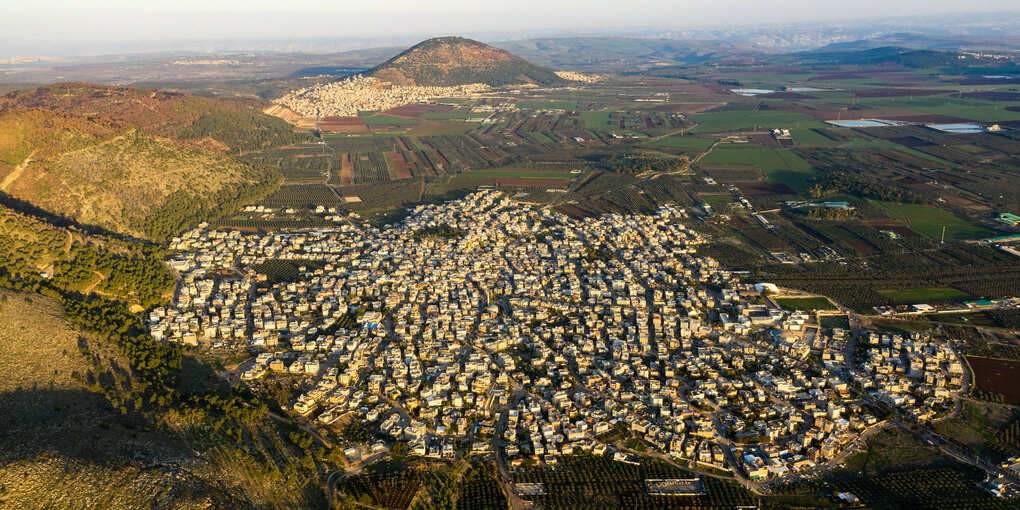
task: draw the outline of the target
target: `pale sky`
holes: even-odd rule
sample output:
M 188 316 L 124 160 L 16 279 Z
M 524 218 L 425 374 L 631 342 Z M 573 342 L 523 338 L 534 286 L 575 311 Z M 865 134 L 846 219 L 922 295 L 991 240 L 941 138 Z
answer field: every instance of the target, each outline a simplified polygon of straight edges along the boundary
M 961 12 L 1020 11 L 1018 0 L 603 0 L 328 0 L 324 1 L 258 0 L 167 0 L 157 3 L 150 0 L 0 0 L 0 39 L 120 40 L 195 39 L 398 36 L 405 34 L 448 34 L 466 32 L 624 28 L 656 28 L 673 29 L 824 20 L 828 21 Z
M 150 0 L 0 0 L 0 56 L 83 55 L 183 50 L 190 47 L 182 42 L 203 42 L 199 50 L 254 49 L 251 41 L 372 39 L 377 41 L 324 48 L 331 51 L 377 46 L 397 46 L 428 37 L 462 35 L 487 41 L 524 38 L 539 35 L 580 33 L 617 35 L 639 30 L 674 31 L 755 27 L 786 22 L 825 21 L 828 28 L 858 20 L 897 17 L 908 26 L 913 16 L 937 14 L 1020 11 L 1018 0 L 502 0 L 163 0 L 157 3 Z M 941 20 L 935 20 L 937 30 L 943 27 Z

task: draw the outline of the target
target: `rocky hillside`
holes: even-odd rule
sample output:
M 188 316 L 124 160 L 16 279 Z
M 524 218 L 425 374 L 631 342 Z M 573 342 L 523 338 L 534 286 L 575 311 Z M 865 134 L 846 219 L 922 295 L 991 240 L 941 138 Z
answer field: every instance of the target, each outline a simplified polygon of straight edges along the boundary
M 534 65 L 515 55 L 474 40 L 457 37 L 432 38 L 414 46 L 368 72 L 369 76 L 398 85 L 431 86 L 451 86 L 480 83 L 496 86 L 519 84 L 558 85 L 566 83 L 551 70 Z

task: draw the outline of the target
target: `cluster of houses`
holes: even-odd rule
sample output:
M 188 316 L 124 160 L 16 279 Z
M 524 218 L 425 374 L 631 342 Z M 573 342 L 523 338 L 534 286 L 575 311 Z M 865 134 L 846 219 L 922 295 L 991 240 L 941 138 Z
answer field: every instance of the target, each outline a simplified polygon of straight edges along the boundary
M 759 290 L 696 251 L 706 238 L 690 228 L 684 210 L 666 206 L 652 215 L 607 215 L 579 220 L 517 202 L 496 191 L 484 191 L 447 204 L 418 206 L 406 220 L 384 229 L 343 224 L 330 228 L 253 234 L 197 228 L 173 240 L 171 264 L 183 277 L 172 306 L 153 311 L 148 322 L 154 336 L 171 341 L 243 347 L 259 353 L 245 367 L 241 378 L 290 377 L 302 391 L 290 409 L 323 427 L 359 421 L 390 444 L 405 440 L 414 454 L 442 458 L 468 453 L 494 453 L 514 467 L 527 462 L 556 463 L 556 457 L 580 451 L 617 454 L 625 461 L 636 449 L 658 451 L 699 467 L 742 471 L 755 480 L 809 470 L 853 448 L 862 432 L 880 421 L 873 411 L 881 401 L 925 420 L 953 397 L 951 389 L 961 384 L 963 368 L 952 349 L 928 337 L 820 327 L 807 311 L 785 311 L 770 305 Z M 265 273 L 286 261 L 298 271 L 287 279 Z
M 361 111 L 380 111 L 415 103 L 424 102 L 438 97 L 445 98 L 465 97 L 489 90 L 489 86 L 482 83 L 446 87 L 434 86 L 392 86 L 375 78 L 358 75 L 346 79 L 312 86 L 290 92 L 274 101 L 301 115 L 309 117 L 357 117 Z

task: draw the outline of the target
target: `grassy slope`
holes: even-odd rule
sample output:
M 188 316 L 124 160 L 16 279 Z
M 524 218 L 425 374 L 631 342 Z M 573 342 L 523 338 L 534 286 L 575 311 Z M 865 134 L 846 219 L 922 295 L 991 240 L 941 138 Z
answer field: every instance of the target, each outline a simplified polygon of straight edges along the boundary
M 53 213 L 118 232 L 140 235 L 135 223 L 161 204 L 174 191 L 185 190 L 197 196 L 208 197 L 222 189 L 255 182 L 249 166 L 204 150 L 182 146 L 164 139 L 158 139 L 122 124 L 39 110 L 3 110 L 0 114 L 0 182 L 7 182 L 5 193 Z
M 123 369 L 127 364 L 116 349 L 105 349 L 97 342 L 88 341 L 89 357 L 82 354 L 78 347 L 84 344 L 66 319 L 58 301 L 41 296 L 0 290 L 0 367 L 0 453 L 0 508 L 135 508 L 155 506 L 170 508 L 201 508 L 207 495 L 215 500 L 202 483 L 195 480 L 168 464 L 186 465 L 190 462 L 184 446 L 148 429 L 148 425 L 134 414 L 121 414 L 100 394 L 91 392 L 97 385 L 119 387 L 132 385 L 131 375 Z

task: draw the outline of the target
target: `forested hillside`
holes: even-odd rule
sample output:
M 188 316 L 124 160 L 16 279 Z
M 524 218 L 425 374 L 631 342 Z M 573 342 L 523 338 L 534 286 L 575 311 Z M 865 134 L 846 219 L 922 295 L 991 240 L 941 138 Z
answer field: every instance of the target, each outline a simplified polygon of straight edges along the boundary
M 293 127 L 281 120 L 261 112 L 268 105 L 250 101 L 211 99 L 169 92 L 83 83 L 58 83 L 34 89 L 9 93 L 0 97 L 0 109 L 19 108 L 38 108 L 90 117 L 100 117 L 136 126 L 145 133 L 162 137 L 173 138 L 193 146 L 219 151 L 250 151 L 291 144 L 307 136 L 293 131 Z
M 277 171 L 250 166 L 235 159 L 153 136 L 133 126 L 109 120 L 37 109 L 9 109 L 0 111 L 0 191 L 51 213 L 115 232 L 161 240 L 190 224 L 217 218 L 219 214 L 242 201 L 257 198 L 271 191 L 280 182 Z M 170 207 L 171 203 L 186 205 Z

